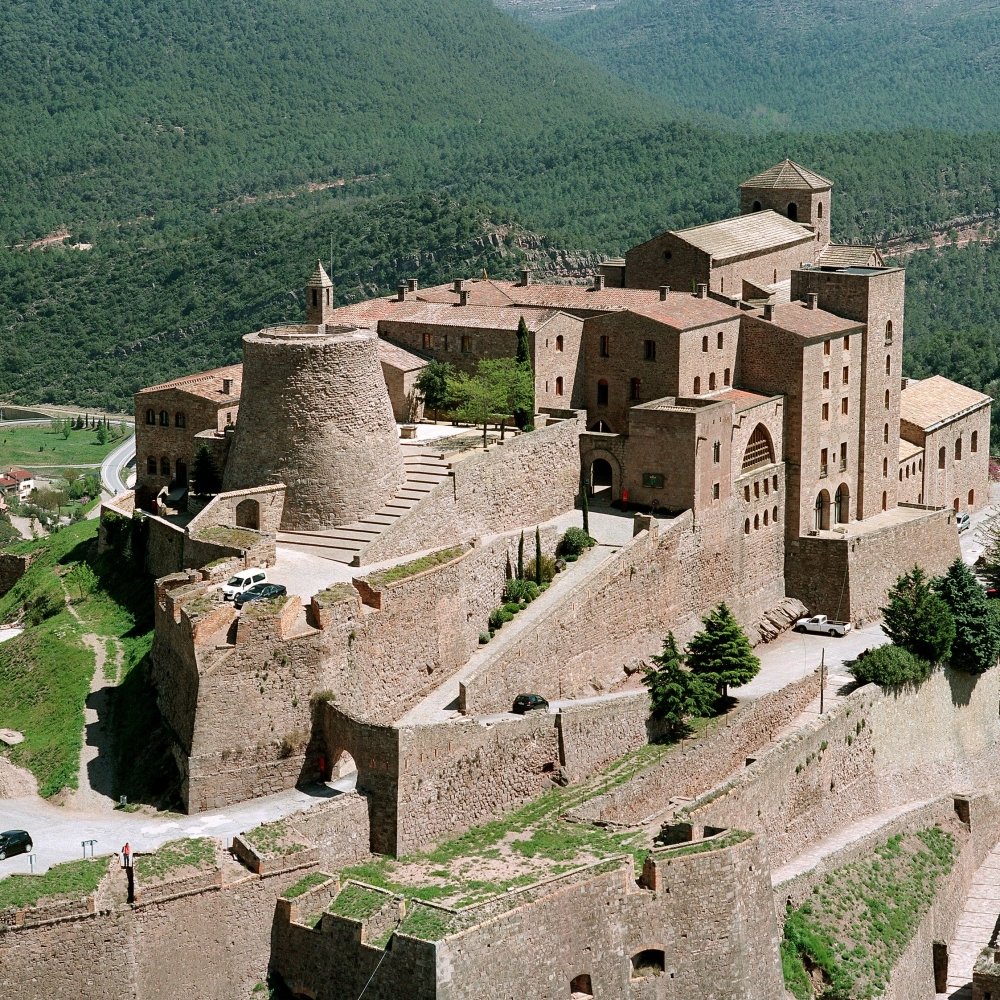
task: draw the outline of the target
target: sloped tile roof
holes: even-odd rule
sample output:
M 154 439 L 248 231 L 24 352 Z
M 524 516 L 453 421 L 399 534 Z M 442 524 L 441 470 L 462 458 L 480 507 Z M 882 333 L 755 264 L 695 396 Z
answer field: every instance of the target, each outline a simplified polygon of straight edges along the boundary
M 190 395 L 217 401 L 222 400 L 238 402 L 241 392 L 243 364 L 235 364 L 180 378 L 161 384 L 140 390 L 142 394 L 171 389 L 180 390 Z M 231 378 L 233 382 L 232 391 L 226 395 L 222 390 L 224 378 Z
M 379 361 L 403 372 L 416 370 L 426 366 L 429 362 L 398 345 L 379 338 L 377 342 L 377 352 Z
M 306 287 L 332 287 L 332 281 L 323 267 L 321 261 L 317 260 L 316 266 L 312 275 Z
M 926 430 L 930 429 L 962 413 L 990 403 L 991 397 L 941 376 L 937 375 L 915 382 L 911 381 L 901 393 L 900 419 Z
M 811 190 L 818 191 L 832 188 L 833 182 L 787 158 L 781 162 L 754 176 L 740 184 L 740 188 L 749 188 L 783 190 Z
M 813 242 L 816 236 L 810 229 L 771 210 L 765 210 L 675 232 L 675 236 L 710 255 L 719 263 L 749 255 L 766 252 L 800 243 Z
M 738 389 L 728 389 L 722 392 L 714 394 L 710 398 L 722 400 L 731 400 L 735 405 L 736 412 L 752 408 L 775 398 L 771 395 L 766 395 Z
M 536 330 L 557 314 L 558 310 L 528 307 L 512 308 L 508 306 L 478 305 L 471 304 L 460 306 L 454 303 L 406 301 L 386 315 L 380 316 L 380 320 L 458 328 L 474 328 L 500 330 L 517 330 L 522 315 L 530 331 Z
M 811 309 L 802 300 L 786 303 L 774 304 L 772 323 L 780 329 L 808 339 L 819 337 L 848 334 L 863 329 L 863 323 L 841 317 L 819 308 Z M 758 318 L 763 318 L 763 314 L 758 312 Z
M 920 446 L 902 439 L 899 440 L 899 463 L 902 464 L 923 453 L 924 449 Z
M 874 246 L 830 244 L 821 251 L 817 261 L 817 266 L 824 267 L 879 267 L 884 266 L 884 259 L 878 248 Z

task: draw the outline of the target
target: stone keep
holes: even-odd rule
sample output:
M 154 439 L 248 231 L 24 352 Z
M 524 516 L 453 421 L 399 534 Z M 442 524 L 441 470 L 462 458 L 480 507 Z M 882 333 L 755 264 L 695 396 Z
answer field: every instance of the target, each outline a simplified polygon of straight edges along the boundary
M 224 476 L 225 491 L 283 482 L 288 490 L 280 528 L 287 530 L 317 530 L 352 522 L 383 505 L 404 480 L 404 464 L 391 407 L 377 355 L 375 331 L 320 324 L 265 329 L 244 337 L 243 391 L 238 420 Z

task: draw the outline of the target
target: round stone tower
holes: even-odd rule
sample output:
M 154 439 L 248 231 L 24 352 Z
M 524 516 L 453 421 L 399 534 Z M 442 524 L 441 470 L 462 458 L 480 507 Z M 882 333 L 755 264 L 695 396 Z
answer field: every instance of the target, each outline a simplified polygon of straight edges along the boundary
M 224 489 L 228 491 L 281 482 L 288 488 L 281 526 L 284 530 L 315 530 L 350 523 L 384 505 L 404 480 L 404 463 L 391 407 L 378 358 L 375 331 L 321 323 L 265 329 L 244 337 L 244 365 L 240 410 L 224 474 Z

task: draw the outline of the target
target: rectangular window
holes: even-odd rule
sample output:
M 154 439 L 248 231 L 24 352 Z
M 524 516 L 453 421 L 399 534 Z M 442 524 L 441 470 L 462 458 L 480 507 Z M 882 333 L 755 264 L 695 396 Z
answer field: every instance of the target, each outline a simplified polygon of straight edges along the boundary
M 665 479 L 664 474 L 660 473 L 643 473 L 642 480 L 643 487 L 654 488 L 663 488 Z
M 844 397 L 841 401 L 841 415 L 847 415 L 849 406 L 848 401 L 848 397 Z
M 461 338 L 461 349 L 462 353 L 470 353 L 472 350 L 472 337 L 464 334 Z
M 609 337 L 606 335 L 601 335 L 599 341 L 599 353 L 601 357 L 610 357 L 609 346 Z
M 430 350 L 432 346 L 432 336 L 429 332 L 422 333 L 422 347 L 426 350 Z
M 823 389 L 830 389 L 830 375 L 829 371 L 824 371 L 822 377 L 822 385 Z
M 446 353 L 449 349 L 449 337 L 447 333 L 443 335 L 443 348 Z
M 825 448 L 821 449 L 820 472 L 820 477 L 826 477 L 828 473 L 828 449 Z
M 829 403 L 823 402 L 821 409 L 821 415 L 823 421 L 829 421 Z
M 850 335 L 845 335 L 843 339 L 843 348 L 846 352 L 850 350 Z
M 656 344 L 655 340 L 644 340 L 644 359 L 647 361 L 654 361 L 656 357 Z
M 713 486 L 713 500 L 720 500 L 720 484 L 716 482 Z
M 846 470 L 847 466 L 847 442 L 842 442 L 840 446 L 840 471 Z
M 824 356 L 829 356 L 831 352 L 831 341 L 826 339 L 823 343 L 823 352 Z
M 849 381 L 849 366 L 844 366 L 842 372 L 842 384 L 847 385 Z

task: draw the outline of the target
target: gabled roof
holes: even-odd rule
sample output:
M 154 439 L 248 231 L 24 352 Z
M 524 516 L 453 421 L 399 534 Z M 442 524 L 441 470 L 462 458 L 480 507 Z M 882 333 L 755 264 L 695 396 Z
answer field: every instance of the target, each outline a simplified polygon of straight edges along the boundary
M 511 308 L 507 306 L 479 305 L 470 304 L 463 306 L 451 303 L 416 301 L 409 300 L 399 304 L 390 314 L 380 317 L 379 330 L 383 328 L 384 323 L 407 323 L 464 329 L 468 328 L 516 331 L 523 316 L 529 331 L 535 331 L 558 314 L 558 310 L 533 308 Z M 569 317 L 576 323 L 583 322 L 575 317 Z
M 832 188 L 833 182 L 787 158 L 781 162 L 754 176 L 740 184 L 740 188 L 784 190 L 807 190 L 820 191 Z
M 820 308 L 810 309 L 806 302 L 796 300 L 788 303 L 776 303 L 773 308 L 772 319 L 764 322 L 769 322 L 779 329 L 793 334 L 807 340 L 850 334 L 863 329 L 863 324 L 854 320 L 844 318 Z M 758 319 L 763 319 L 763 313 L 754 313 Z
M 406 349 L 398 345 L 379 338 L 377 342 L 377 355 L 380 362 L 402 372 L 407 372 L 421 369 L 427 366 L 429 362 Z
M 312 275 L 306 287 L 332 287 L 333 283 L 323 267 L 321 261 L 317 260 L 316 266 Z
M 821 251 L 817 260 L 817 267 L 879 267 L 884 266 L 884 257 L 876 246 L 830 244 Z
M 674 231 L 673 235 L 711 256 L 718 263 L 815 240 L 815 235 L 812 230 L 771 210 L 765 210 L 679 231 Z
M 925 430 L 931 430 L 967 412 L 989 404 L 992 397 L 938 375 L 915 382 L 911 381 L 901 393 L 900 419 Z
M 6 471 L 6 475 L 17 482 L 25 482 L 34 478 L 34 474 L 30 471 L 15 467 L 9 467 Z
M 190 395 L 218 402 L 238 403 L 242 384 L 243 364 L 235 364 L 175 379 L 169 382 L 141 389 L 139 393 L 143 395 L 162 390 L 178 390 Z M 223 392 L 223 379 L 232 379 L 232 388 L 229 394 Z

